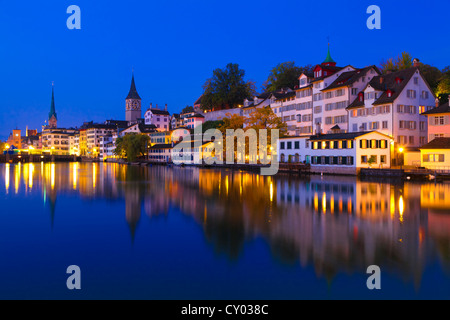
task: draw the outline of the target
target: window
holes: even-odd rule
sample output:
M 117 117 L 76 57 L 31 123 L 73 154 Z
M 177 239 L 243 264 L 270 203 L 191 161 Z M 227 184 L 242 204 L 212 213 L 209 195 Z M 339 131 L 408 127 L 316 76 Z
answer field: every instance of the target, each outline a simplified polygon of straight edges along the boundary
M 358 91 L 357 93 L 358 89 L 356 88 L 352 88 L 351 91 L 352 96 L 353 95 L 357 95 Z
M 434 118 L 434 125 L 443 125 L 445 124 L 445 120 L 444 116 L 437 116 L 435 117 Z
M 444 162 L 445 160 L 445 155 L 443 154 L 424 154 L 423 157 L 423 162 Z
M 287 147 L 288 151 L 290 149 L 292 149 L 292 142 L 287 142 Z
M 383 121 L 382 124 L 382 129 L 387 129 L 388 127 L 388 121 Z
M 294 144 L 294 148 L 296 149 L 300 149 L 300 142 L 299 141 L 295 141 Z
M 385 164 L 386 162 L 386 156 L 385 155 L 381 155 L 380 158 L 380 162 L 381 164 Z
M 418 85 L 419 81 L 418 77 L 414 77 L 414 84 L 417 85 Z
M 409 144 L 414 144 L 414 136 L 409 136 Z
M 420 131 L 425 131 L 426 129 L 425 122 L 424 121 L 420 121 L 419 125 L 420 129 Z
M 424 99 L 428 99 L 429 96 L 428 91 L 422 91 L 422 98 Z
M 352 125 L 352 130 L 353 132 L 357 132 L 358 130 L 358 126 L 356 123 Z
M 364 164 L 368 162 L 367 156 L 361 156 L 361 163 L 365 163 Z
M 407 96 L 408 98 L 412 98 L 412 99 L 416 98 L 416 91 L 414 90 L 407 90 Z
M 280 142 L 280 149 L 283 150 L 285 149 L 285 142 Z
M 420 145 L 423 145 L 427 143 L 426 138 L 426 137 L 421 136 L 420 139 Z
M 363 139 L 361 139 L 360 142 L 360 148 L 362 149 L 366 149 L 367 147 L 367 140 Z

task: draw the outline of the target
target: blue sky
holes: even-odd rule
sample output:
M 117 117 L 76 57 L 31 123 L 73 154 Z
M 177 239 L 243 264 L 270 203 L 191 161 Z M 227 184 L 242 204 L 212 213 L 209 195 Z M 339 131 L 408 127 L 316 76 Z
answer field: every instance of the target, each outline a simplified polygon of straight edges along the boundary
M 448 33 L 450 26 L 450 1 L 384 0 L 287 1 L 245 0 L 125 1 L 82 0 L 60 1 L 0 1 L 0 62 L 1 66 L 0 87 L 0 138 L 5 139 L 12 128 L 40 129 L 47 117 L 50 106 L 51 84 L 54 80 L 56 105 L 60 127 L 79 126 L 84 121 L 102 122 L 106 119 L 124 119 L 125 98 L 128 92 L 133 68 L 138 91 L 142 99 L 143 111 L 151 104 L 168 105 L 170 113 L 179 112 L 185 105 L 191 105 L 202 94 L 202 85 L 215 68 L 221 68 L 230 62 L 239 64 L 246 72 L 246 79 L 255 81 L 259 89 L 273 67 L 280 62 L 293 61 L 300 65 L 321 63 L 326 57 L 327 37 L 330 37 L 332 58 L 341 66 L 349 64 L 358 67 L 376 64 L 405 50 L 425 63 L 434 65 L 441 69 L 450 64 L 450 44 Z M 70 30 L 66 28 L 67 7 L 74 4 L 81 8 L 81 30 Z M 381 8 L 381 30 L 370 30 L 366 27 L 367 7 L 374 4 Z

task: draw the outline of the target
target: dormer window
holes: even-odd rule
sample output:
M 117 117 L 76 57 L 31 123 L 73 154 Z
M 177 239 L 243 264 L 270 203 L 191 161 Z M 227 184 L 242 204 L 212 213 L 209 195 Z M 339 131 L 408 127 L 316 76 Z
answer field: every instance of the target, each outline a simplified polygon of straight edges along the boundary
M 390 97 L 388 98 L 392 97 L 392 93 L 394 93 L 390 90 L 387 90 L 386 93 L 387 93 L 387 97 Z
M 402 81 L 402 79 L 398 77 L 395 78 L 395 83 L 398 84 L 400 84 Z
M 359 94 L 359 101 L 362 102 L 364 101 L 364 95 L 361 91 Z

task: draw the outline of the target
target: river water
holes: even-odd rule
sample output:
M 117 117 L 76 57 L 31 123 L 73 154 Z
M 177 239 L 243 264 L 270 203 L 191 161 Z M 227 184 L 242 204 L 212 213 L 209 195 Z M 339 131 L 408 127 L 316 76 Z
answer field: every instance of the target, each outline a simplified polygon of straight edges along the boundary
M 313 176 L 305 178 L 286 176 L 265 177 L 242 171 L 153 166 L 145 167 L 96 163 L 36 163 L 32 164 L 0 164 L 0 298 L 5 299 L 334 299 L 405 299 L 450 298 L 450 184 L 360 181 L 355 177 L 333 176 Z M 368 290 L 367 285 L 367 268 L 372 265 L 379 265 L 381 290 Z M 66 285 L 68 277 L 67 266 L 79 265 L 81 290 L 69 290 Z

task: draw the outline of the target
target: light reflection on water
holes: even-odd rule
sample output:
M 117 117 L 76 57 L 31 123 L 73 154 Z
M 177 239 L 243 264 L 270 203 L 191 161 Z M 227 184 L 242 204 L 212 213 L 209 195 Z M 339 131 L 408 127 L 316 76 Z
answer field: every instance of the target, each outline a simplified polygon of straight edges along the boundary
M 279 266 L 299 266 L 303 269 L 313 268 L 315 280 L 325 279 L 329 284 L 341 274 L 364 278 L 366 268 L 373 264 L 378 265 L 395 279 L 402 279 L 407 287 L 412 284 L 414 293 L 420 292 L 427 266 L 433 266 L 439 284 L 449 283 L 450 263 L 450 184 L 361 182 L 354 177 L 327 177 L 313 176 L 303 179 L 288 176 L 264 177 L 246 172 L 191 168 L 143 167 L 95 163 L 36 163 L 32 164 L 6 164 L 0 166 L 0 190 L 4 194 L 2 207 L 7 210 L 9 201 L 18 197 L 24 200 L 37 195 L 50 212 L 52 231 L 70 226 L 58 226 L 57 219 L 65 213 L 58 211 L 57 198 L 70 196 L 78 201 L 109 201 L 124 202 L 123 215 L 129 230 L 130 242 L 135 246 L 139 232 L 145 233 L 145 227 L 140 227 L 143 220 L 151 221 L 157 217 L 174 215 L 175 208 L 195 222 L 208 245 L 208 249 L 232 262 L 243 261 L 251 242 L 261 238 L 270 249 L 271 259 Z M 3 215 L 0 224 L 5 226 L 9 223 Z M 213 261 L 213 266 L 224 265 L 223 261 Z M 105 230 L 105 238 L 114 236 Z M 183 220 L 176 224 L 183 229 Z M 257 260 L 245 264 L 252 264 L 259 265 Z M 297 295 L 287 293 L 283 298 Z M 360 294 L 350 291 L 349 296 Z

